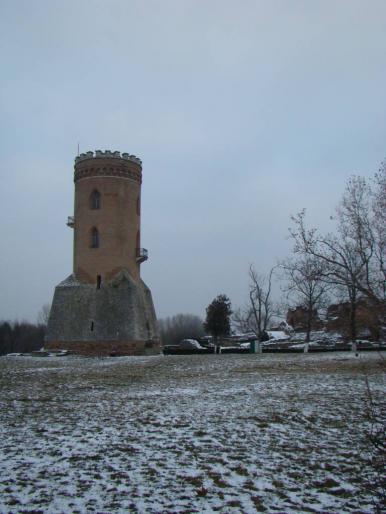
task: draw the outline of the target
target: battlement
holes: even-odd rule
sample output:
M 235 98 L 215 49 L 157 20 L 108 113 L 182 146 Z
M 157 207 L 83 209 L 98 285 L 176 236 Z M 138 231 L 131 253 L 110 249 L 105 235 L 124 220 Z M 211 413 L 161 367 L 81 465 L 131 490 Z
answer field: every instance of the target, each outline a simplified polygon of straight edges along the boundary
M 113 158 L 127 160 L 135 163 L 141 166 L 143 161 L 134 155 L 130 155 L 129 153 L 122 153 L 118 151 L 114 151 L 106 150 L 107 151 L 95 150 L 95 155 L 93 151 L 89 151 L 85 153 L 82 153 L 75 158 L 75 164 L 83 161 L 88 159 L 109 158 Z

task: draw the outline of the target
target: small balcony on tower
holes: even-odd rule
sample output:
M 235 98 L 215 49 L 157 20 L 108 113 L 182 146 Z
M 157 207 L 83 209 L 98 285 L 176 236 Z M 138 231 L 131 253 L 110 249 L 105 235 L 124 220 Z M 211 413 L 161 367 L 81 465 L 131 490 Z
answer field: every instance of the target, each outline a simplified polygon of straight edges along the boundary
M 148 258 L 148 250 L 144 248 L 136 248 L 136 259 L 137 263 L 141 263 L 147 260 Z
M 67 221 L 66 225 L 71 228 L 74 228 L 75 222 L 74 216 L 70 216 L 67 219 Z

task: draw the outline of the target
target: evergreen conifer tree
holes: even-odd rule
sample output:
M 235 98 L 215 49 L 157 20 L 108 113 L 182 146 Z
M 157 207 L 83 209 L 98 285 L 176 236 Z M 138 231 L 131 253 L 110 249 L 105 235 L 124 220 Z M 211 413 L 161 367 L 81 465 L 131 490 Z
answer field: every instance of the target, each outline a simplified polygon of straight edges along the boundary
M 206 309 L 206 320 L 204 324 L 205 330 L 212 335 L 217 342 L 218 337 L 225 336 L 230 334 L 230 317 L 232 313 L 230 299 L 225 295 L 221 294 L 216 297 L 208 306 Z

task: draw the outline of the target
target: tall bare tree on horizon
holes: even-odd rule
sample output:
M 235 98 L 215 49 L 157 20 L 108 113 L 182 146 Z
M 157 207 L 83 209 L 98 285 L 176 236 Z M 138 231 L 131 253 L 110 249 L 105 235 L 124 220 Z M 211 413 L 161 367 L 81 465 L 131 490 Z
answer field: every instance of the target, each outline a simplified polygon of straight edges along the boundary
M 233 318 L 234 322 L 238 328 L 244 332 L 252 332 L 256 335 L 258 343 L 258 352 L 261 353 L 261 343 L 264 339 L 264 336 L 274 313 L 273 303 L 271 298 L 272 288 L 272 278 L 275 267 L 273 267 L 267 275 L 260 274 L 255 269 L 253 265 L 250 265 L 248 274 L 249 276 L 249 300 L 246 306 L 236 311 Z
M 306 311 L 306 331 L 304 351 L 308 352 L 313 319 L 315 311 L 322 307 L 326 306 L 328 292 L 331 287 L 329 283 L 324 280 L 327 269 L 325 262 L 311 255 L 299 255 L 294 258 L 289 258 L 281 262 L 279 266 L 282 271 L 283 278 L 287 281 L 283 289 L 289 299 L 293 301 L 295 306 L 300 306 Z
M 386 269 L 385 264 L 386 236 L 386 215 L 384 210 L 386 201 L 386 166 L 383 162 L 380 169 L 371 182 L 360 176 L 352 176 L 347 182 L 346 187 L 336 211 L 336 233 L 321 234 L 317 228 L 307 228 L 305 222 L 305 213 L 304 209 L 291 218 L 294 225 L 289 231 L 294 241 L 294 252 L 304 256 L 310 256 L 324 263 L 326 270 L 324 274 L 324 280 L 341 291 L 345 291 L 350 307 L 350 338 L 356 350 L 355 342 L 357 338 L 356 319 L 358 300 L 360 296 L 366 297 L 371 304 L 382 313 L 384 309 L 386 298 Z

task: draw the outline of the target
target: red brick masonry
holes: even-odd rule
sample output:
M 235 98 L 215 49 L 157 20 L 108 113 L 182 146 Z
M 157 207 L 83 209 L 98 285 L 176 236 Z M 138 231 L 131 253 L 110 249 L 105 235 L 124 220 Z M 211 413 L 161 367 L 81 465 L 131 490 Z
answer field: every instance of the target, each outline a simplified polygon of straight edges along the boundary
M 45 350 L 67 350 L 79 355 L 92 356 L 107 356 L 114 355 L 118 356 L 131 355 L 155 355 L 161 353 L 159 341 L 154 340 L 152 341 L 103 341 L 99 342 L 93 341 L 72 341 L 62 342 L 51 341 L 45 343 Z

